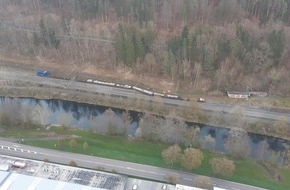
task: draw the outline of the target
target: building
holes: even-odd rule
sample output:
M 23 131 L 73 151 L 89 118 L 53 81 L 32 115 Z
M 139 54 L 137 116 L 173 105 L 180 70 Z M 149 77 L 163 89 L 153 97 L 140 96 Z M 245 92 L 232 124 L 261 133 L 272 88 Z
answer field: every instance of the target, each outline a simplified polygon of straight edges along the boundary
M 236 98 L 240 99 L 249 98 L 250 94 L 245 92 L 227 92 L 227 96 L 230 98 Z
M 175 190 L 205 190 L 207 189 L 203 189 L 195 187 L 188 186 L 177 184 L 176 183 L 176 187 Z
M 265 97 L 267 96 L 267 92 L 257 92 L 253 91 L 245 92 L 237 92 L 233 91 L 231 92 L 227 92 L 227 96 L 230 98 L 236 98 L 240 99 L 247 98 L 254 96 L 259 97 Z
M 218 187 L 214 187 L 213 190 L 229 190 L 227 189 Z
M 131 190 L 134 186 L 139 190 L 164 189 L 169 190 L 175 190 L 175 185 L 165 183 L 146 180 L 141 179 L 131 178 L 125 175 L 102 171 L 80 168 L 34 160 L 13 157 L 0 155 L 0 190 L 20 190 L 18 189 L 41 190 Z
M 9 171 L 10 167 L 10 165 L 8 164 L 1 164 L 0 167 L 0 171 Z

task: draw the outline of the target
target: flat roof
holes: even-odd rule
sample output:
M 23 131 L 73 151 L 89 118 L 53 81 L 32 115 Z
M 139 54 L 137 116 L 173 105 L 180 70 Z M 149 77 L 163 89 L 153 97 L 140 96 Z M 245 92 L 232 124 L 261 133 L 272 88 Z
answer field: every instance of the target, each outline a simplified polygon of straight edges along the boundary
M 213 190 L 229 190 L 227 189 L 216 187 L 215 186 Z
M 205 190 L 205 189 L 194 187 L 188 186 L 177 184 L 176 185 L 176 190 Z
M 8 164 L 1 164 L 0 167 L 0 171 L 8 171 L 10 167 Z
M 17 173 L 12 173 L 1 171 L 0 172 L 0 176 L 5 176 L 4 178 L 2 177 L 0 185 L 0 189 L 7 190 L 17 190 L 21 189 L 34 190 L 49 190 L 53 189 L 58 190 L 105 190 L 102 188 L 100 188 L 88 186 L 72 183 L 61 181 L 59 181 L 43 178 L 32 176 L 25 175 Z
M 0 184 L 1 186 L 2 182 L 4 182 L 8 175 L 10 175 L 10 173 L 5 171 L 0 171 Z

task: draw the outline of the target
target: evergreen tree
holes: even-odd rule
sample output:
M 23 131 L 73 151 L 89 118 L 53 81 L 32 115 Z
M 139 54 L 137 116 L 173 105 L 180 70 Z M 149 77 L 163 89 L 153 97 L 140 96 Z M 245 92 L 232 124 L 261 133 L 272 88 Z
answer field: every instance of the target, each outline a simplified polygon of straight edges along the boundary
M 281 30 L 277 32 L 276 30 L 275 30 L 271 32 L 271 33 L 268 37 L 268 42 L 271 48 L 272 52 L 272 58 L 275 64 L 277 65 L 280 61 L 282 54 L 284 50 L 285 42 L 285 36 L 283 31 Z
M 133 41 L 134 42 L 135 56 L 137 58 L 139 58 L 143 60 L 145 57 L 145 50 L 144 46 L 141 36 L 142 35 L 138 32 L 140 31 L 134 30 Z
M 45 46 L 49 47 L 53 47 L 57 49 L 59 47 L 60 43 L 60 39 L 57 38 L 56 34 L 54 29 L 46 27 L 43 19 L 41 19 L 40 22 L 39 27 L 40 25 L 40 42 L 42 42 Z M 34 40 L 36 40 L 35 37 Z
M 124 36 L 124 32 L 123 27 L 120 23 L 118 27 L 118 32 L 116 36 L 116 41 L 115 45 L 116 51 L 116 55 L 117 61 L 122 61 L 120 62 L 126 63 L 126 51 Z
M 34 32 L 33 35 L 33 41 L 35 46 L 39 46 L 39 45 L 41 42 L 41 40 L 39 36 Z
M 136 56 L 135 51 L 135 50 L 133 42 L 131 37 L 130 36 L 126 36 L 125 40 L 124 44 L 125 42 L 126 54 L 125 52 L 126 58 L 125 64 L 129 65 L 127 66 L 132 66 L 135 62 L 136 59 L 135 54 Z
M 189 52 L 190 50 L 189 56 L 190 54 L 189 58 L 192 65 L 198 60 L 198 54 L 197 39 L 197 35 L 195 34 L 193 34 L 191 40 L 191 42 L 189 46 Z
M 57 38 L 56 35 L 55 31 L 53 29 L 49 29 L 49 32 L 48 33 L 50 45 L 56 49 L 58 49 L 58 48 L 60 44 L 60 39 Z
M 48 46 L 49 45 L 48 34 L 47 30 L 45 26 L 44 21 L 42 18 L 40 21 L 39 27 L 40 25 L 40 36 L 42 43 L 44 43 L 45 46 Z
M 189 48 L 189 31 L 187 26 L 185 26 L 182 32 L 181 39 L 181 60 L 189 60 L 189 52 L 188 54 Z

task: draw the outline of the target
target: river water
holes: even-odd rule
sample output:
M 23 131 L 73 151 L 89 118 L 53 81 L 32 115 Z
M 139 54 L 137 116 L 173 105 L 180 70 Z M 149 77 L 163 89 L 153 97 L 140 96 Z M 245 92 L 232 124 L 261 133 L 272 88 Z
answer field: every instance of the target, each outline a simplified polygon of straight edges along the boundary
M 5 112 L 11 115 L 21 115 L 21 117 L 30 117 L 35 121 L 43 125 L 61 125 L 68 126 L 85 130 L 92 130 L 98 132 L 103 132 L 110 122 L 121 127 L 126 124 L 127 134 L 134 137 L 138 128 L 138 123 L 141 113 L 130 111 L 127 113 L 131 116 L 132 120 L 128 122 L 124 118 L 123 109 L 111 108 L 110 112 L 106 111 L 110 108 L 107 107 L 82 103 L 78 103 L 70 101 L 58 100 L 42 100 L 30 98 L 6 98 L 2 97 L 0 100 L 0 109 L 1 113 Z M 290 146 L 290 141 L 272 137 L 249 133 L 248 146 L 250 146 L 250 155 L 252 159 L 268 160 L 274 162 L 283 162 L 283 153 L 285 145 Z M 208 144 L 209 143 L 204 144 L 204 148 L 220 152 L 225 152 L 225 142 L 229 134 L 229 129 L 205 125 L 201 124 L 187 123 L 188 127 L 195 127 L 198 125 L 200 129 L 198 136 L 199 139 L 204 139 L 205 136 L 211 136 L 215 142 Z

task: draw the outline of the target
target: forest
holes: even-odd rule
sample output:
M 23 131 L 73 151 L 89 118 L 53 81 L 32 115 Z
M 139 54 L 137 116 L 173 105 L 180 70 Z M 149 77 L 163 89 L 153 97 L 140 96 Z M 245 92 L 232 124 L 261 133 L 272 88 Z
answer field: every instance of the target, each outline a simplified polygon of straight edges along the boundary
M 65 66 L 72 62 L 78 65 L 88 65 L 113 71 L 124 68 L 136 76 L 143 75 L 154 78 L 165 80 L 173 84 L 172 88 L 177 93 L 188 93 L 201 92 L 217 94 L 222 94 L 228 91 L 244 91 L 248 88 L 254 91 L 265 91 L 272 95 L 286 96 L 290 95 L 290 61 L 290 49 L 289 45 L 290 33 L 290 0 L 1 0 L 0 5 L 0 46 L 2 55 L 14 55 L 51 60 Z

